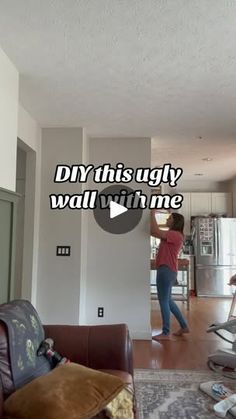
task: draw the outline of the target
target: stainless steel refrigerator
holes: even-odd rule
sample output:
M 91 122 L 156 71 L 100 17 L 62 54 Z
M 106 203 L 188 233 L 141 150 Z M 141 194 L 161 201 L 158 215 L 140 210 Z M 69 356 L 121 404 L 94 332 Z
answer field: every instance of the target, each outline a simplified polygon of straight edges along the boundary
M 232 287 L 228 286 L 229 278 L 236 273 L 236 218 L 225 218 L 197 217 L 192 221 L 193 229 L 193 238 L 195 261 L 196 292 L 198 296 L 232 296 Z

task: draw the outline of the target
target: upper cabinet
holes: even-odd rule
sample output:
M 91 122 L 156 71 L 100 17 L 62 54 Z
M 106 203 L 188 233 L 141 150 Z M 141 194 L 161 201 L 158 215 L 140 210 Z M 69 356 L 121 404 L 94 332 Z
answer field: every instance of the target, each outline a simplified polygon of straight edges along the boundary
M 203 215 L 207 215 L 211 213 L 212 212 L 211 207 L 211 193 L 204 192 L 202 193 L 191 193 L 191 216 Z
M 178 211 L 184 216 L 185 220 L 185 227 L 184 231 L 185 235 L 189 235 L 191 230 L 190 224 L 191 216 L 196 216 L 212 214 L 221 215 L 225 215 L 228 217 L 232 217 L 232 193 L 208 192 L 186 192 L 182 193 L 180 192 L 183 196 L 183 201 L 181 209 Z
M 232 217 L 232 194 L 230 193 L 212 193 L 212 203 L 211 212 L 215 214 L 227 214 L 228 217 Z

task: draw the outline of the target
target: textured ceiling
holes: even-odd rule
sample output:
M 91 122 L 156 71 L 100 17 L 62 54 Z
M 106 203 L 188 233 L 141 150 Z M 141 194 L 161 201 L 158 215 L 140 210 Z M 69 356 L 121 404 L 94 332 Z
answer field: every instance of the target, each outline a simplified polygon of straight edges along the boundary
M 153 164 L 158 164 L 166 160 L 179 161 L 192 178 L 203 157 L 214 157 L 214 163 L 203 166 L 206 179 L 223 180 L 236 174 L 236 28 L 236 0 L 48 0 L 34 1 L 24 0 L 0 0 L 0 44 L 20 72 L 20 100 L 25 108 L 44 126 L 85 126 L 89 134 L 96 136 L 154 136 Z M 200 146 L 195 138 L 202 136 L 204 140 Z M 228 163 L 222 165 L 222 159 Z

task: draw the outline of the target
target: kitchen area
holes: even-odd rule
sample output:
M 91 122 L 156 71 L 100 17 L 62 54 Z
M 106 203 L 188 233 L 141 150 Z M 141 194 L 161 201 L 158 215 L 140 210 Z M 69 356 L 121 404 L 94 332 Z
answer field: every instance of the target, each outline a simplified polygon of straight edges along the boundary
M 176 284 L 172 287 L 172 295 L 174 300 L 182 301 L 187 304 L 187 309 L 191 309 L 190 296 L 205 297 L 220 297 L 231 298 L 235 288 L 228 285 L 229 280 L 232 275 L 236 274 L 236 218 L 232 218 L 232 194 L 229 192 L 183 192 L 183 203 L 182 207 L 178 212 L 184 216 L 185 220 L 185 228 L 184 232 L 185 236 L 183 248 L 179 257 L 179 267 Z M 151 261 L 150 284 L 151 300 L 157 299 L 155 280 L 155 257 L 159 244 L 159 240 L 151 236 Z M 165 211 L 161 211 L 156 214 L 157 223 L 164 225 L 169 213 Z

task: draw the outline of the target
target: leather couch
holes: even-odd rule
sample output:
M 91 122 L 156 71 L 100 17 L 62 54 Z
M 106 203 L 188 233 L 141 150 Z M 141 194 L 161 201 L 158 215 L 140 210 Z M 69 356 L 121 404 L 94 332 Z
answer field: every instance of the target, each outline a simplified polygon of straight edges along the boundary
M 44 326 L 46 337 L 50 337 L 54 340 L 56 350 L 67 357 L 72 361 L 89 367 L 120 376 L 124 381 L 133 385 L 132 345 L 126 324 L 118 324 L 117 325 L 83 326 L 51 325 Z M 3 401 L 6 396 L 3 389 L 10 386 L 13 393 L 14 390 L 11 372 L 11 365 L 9 356 L 7 331 L 5 325 L 0 320 L 0 419 L 4 419 L 3 410 Z M 104 412 L 100 412 L 94 419 L 103 419 L 107 418 Z M 135 400 L 134 402 L 134 413 L 135 411 Z M 136 412 L 135 419 L 137 419 Z

